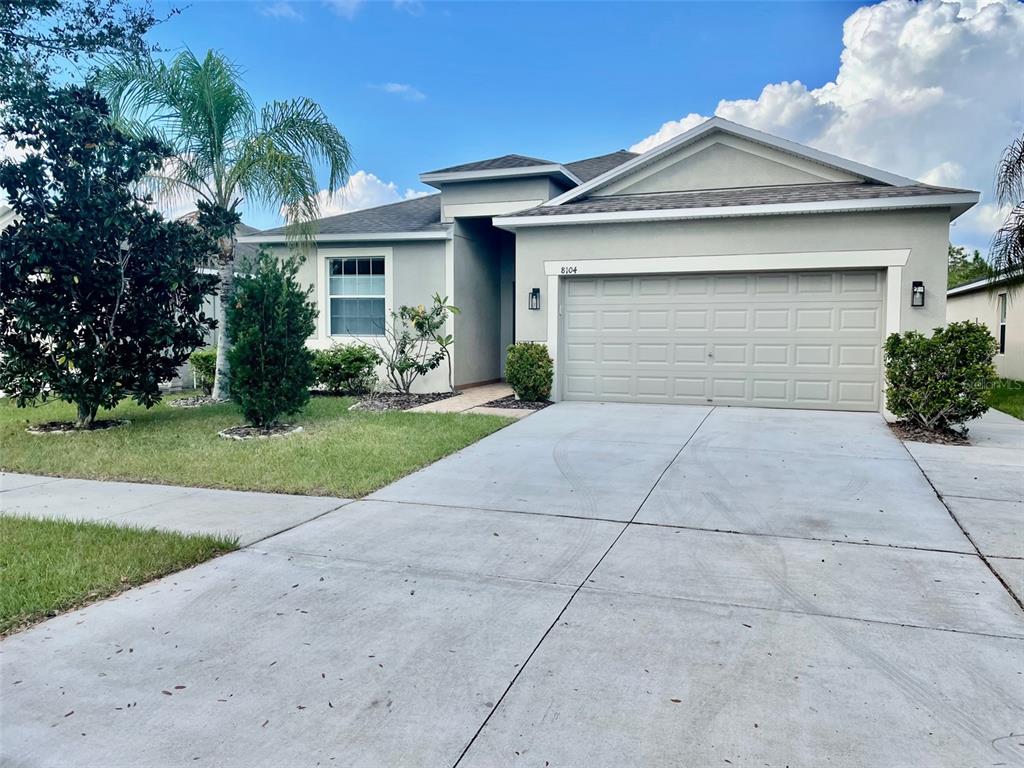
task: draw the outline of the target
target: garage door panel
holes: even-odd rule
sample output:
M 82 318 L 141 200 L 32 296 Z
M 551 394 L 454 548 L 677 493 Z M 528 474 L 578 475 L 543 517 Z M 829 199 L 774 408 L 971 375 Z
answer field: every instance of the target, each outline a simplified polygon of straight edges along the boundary
M 880 396 L 880 348 L 884 322 L 882 304 L 884 281 L 879 271 L 810 273 L 765 273 L 744 275 L 654 276 L 567 279 L 565 288 L 563 391 L 566 399 L 601 399 L 619 401 L 744 404 L 769 406 L 877 410 Z

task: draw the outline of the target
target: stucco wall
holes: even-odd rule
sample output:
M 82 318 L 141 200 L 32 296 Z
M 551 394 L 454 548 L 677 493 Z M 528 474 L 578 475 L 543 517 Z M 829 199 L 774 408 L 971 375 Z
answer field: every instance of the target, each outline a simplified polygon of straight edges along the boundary
M 594 192 L 595 196 L 754 186 L 816 183 L 860 180 L 854 175 L 750 141 L 732 136 L 718 135 L 707 138 L 681 150 L 674 152 Z
M 461 309 L 454 322 L 455 350 L 455 385 L 471 384 L 500 378 L 501 311 L 500 282 L 501 249 L 499 239 L 488 221 L 470 221 L 456 221 L 454 232 L 454 303 Z
M 449 183 L 440 185 L 442 196 L 442 206 L 454 205 L 546 200 L 552 196 L 552 186 L 547 176 L 531 177 Z M 560 191 L 555 187 L 554 192 Z
M 996 339 L 999 325 L 997 300 L 1000 293 L 1007 292 L 1006 333 L 1005 354 L 997 354 L 995 364 L 1000 376 L 1024 381 L 1024 296 L 1014 296 L 1004 288 L 997 288 L 991 291 L 983 289 L 970 293 L 948 297 L 946 318 L 948 322 L 971 320 L 984 323 Z
M 311 248 L 299 271 L 298 280 L 304 286 L 313 286 L 313 296 L 320 313 L 317 322 L 317 333 L 306 342 L 309 347 L 321 349 L 359 340 L 343 336 L 331 336 L 329 332 L 329 307 L 326 301 L 327 258 L 382 255 L 386 258 L 387 310 L 396 309 L 403 305 L 429 304 L 433 293 L 446 294 L 445 241 L 425 242 L 413 242 L 324 244 L 318 248 Z M 415 393 L 447 390 L 447 368 L 443 365 L 439 369 L 419 378 L 414 385 Z M 283 256 L 288 250 L 283 246 L 275 248 L 275 253 Z M 373 338 L 361 339 L 372 344 Z
M 547 311 L 533 312 L 527 311 L 527 291 L 534 286 L 542 288 L 542 308 L 550 305 L 553 297 L 545 296 L 547 283 L 543 262 L 571 263 L 573 259 L 588 259 L 697 256 L 910 248 L 910 254 L 903 276 L 903 289 L 900 303 L 901 327 L 926 331 L 945 323 L 945 289 L 949 223 L 947 211 L 919 211 L 752 217 L 689 221 L 538 227 L 517 230 L 516 264 L 517 340 L 547 341 Z M 925 282 L 926 307 L 910 308 L 909 289 L 914 279 Z

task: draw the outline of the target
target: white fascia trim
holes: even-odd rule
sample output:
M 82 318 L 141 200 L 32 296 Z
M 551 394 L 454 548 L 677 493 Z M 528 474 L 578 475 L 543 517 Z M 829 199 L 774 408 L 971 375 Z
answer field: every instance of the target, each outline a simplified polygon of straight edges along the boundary
M 313 238 L 316 243 L 351 242 L 423 241 L 432 240 L 449 240 L 453 236 L 449 230 L 442 231 L 410 232 L 374 233 L 317 234 Z M 267 244 L 274 244 L 296 242 L 301 240 L 283 235 L 265 235 L 261 236 L 257 234 L 238 238 L 238 243 Z
M 583 183 L 581 179 L 561 164 L 548 164 L 513 168 L 433 173 L 420 174 L 419 178 L 422 183 L 432 184 L 520 177 L 538 176 L 561 175 L 578 185 Z
M 621 223 L 775 215 L 887 210 L 913 208 L 946 208 L 958 205 L 974 205 L 979 199 L 978 193 L 957 193 L 940 195 L 927 195 L 899 198 L 884 198 L 865 200 L 849 200 L 733 206 L 725 206 L 643 211 L 623 211 L 602 213 L 500 217 L 493 220 L 495 226 L 511 230 L 520 227 L 535 227 L 582 224 Z
M 985 278 L 961 285 L 951 289 L 947 290 L 947 297 L 965 293 L 972 292 L 984 287 L 997 285 L 1001 282 L 999 278 L 991 278 Z
M 572 260 L 545 260 L 544 265 L 545 274 L 549 277 L 634 274 L 663 274 L 723 272 L 741 272 L 816 269 L 842 269 L 904 267 L 909 257 L 911 249 L 880 249 L 857 251 L 828 251 L 721 255 L 713 256 L 681 256 Z
M 919 183 L 915 180 L 846 159 L 717 117 L 713 117 L 703 123 L 592 179 L 546 202 L 544 206 L 554 206 L 571 201 L 662 156 L 715 130 L 719 130 L 836 168 L 873 180 L 896 186 L 902 186 Z

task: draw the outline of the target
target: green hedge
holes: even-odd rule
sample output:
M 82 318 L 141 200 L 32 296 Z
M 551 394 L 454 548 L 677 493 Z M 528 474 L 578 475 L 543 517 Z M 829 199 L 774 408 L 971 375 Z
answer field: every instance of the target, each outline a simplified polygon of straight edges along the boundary
M 521 342 L 509 346 L 505 371 L 506 381 L 520 399 L 526 401 L 543 401 L 548 399 L 551 393 L 553 377 L 553 362 L 548 352 L 546 345 L 532 342 Z
M 193 351 L 188 359 L 194 374 L 196 383 L 208 397 L 212 393 L 216 369 L 216 348 L 208 348 Z
M 376 366 L 382 362 L 381 356 L 371 347 L 365 344 L 338 345 L 328 350 L 318 350 L 314 352 L 312 363 L 316 381 L 320 387 L 333 394 L 346 395 L 361 395 L 375 389 L 377 383 Z
M 886 407 L 895 415 L 927 429 L 940 431 L 954 428 L 983 414 L 988 408 L 987 398 L 997 379 L 993 359 L 997 351 L 996 342 L 984 324 L 966 321 L 951 323 L 944 328 L 936 328 L 930 338 L 914 331 L 890 335 L 885 343 L 886 389 Z

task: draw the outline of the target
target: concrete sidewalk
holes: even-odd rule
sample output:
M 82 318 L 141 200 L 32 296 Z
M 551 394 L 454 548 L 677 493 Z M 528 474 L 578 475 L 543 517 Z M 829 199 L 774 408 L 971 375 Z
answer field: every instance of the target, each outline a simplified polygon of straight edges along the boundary
M 110 522 L 146 528 L 150 527 L 187 533 L 216 534 L 237 537 L 240 545 L 244 546 L 293 527 L 349 503 L 347 499 L 221 490 L 134 483 L 97 481 L 4 473 L 0 477 L 0 514 Z
M 1020 600 L 1024 600 L 1024 422 L 997 410 L 990 410 L 982 417 L 969 425 L 970 446 L 959 446 L 906 442 L 907 447 L 954 516 L 982 555 Z

